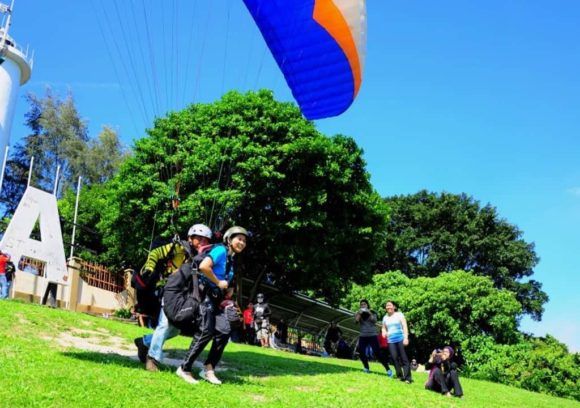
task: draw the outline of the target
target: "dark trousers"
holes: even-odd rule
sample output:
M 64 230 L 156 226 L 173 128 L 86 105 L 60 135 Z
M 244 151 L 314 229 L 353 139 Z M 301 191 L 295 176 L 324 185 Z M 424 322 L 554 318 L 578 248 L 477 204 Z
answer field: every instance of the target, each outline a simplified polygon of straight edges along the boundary
M 409 360 L 406 354 L 404 346 L 402 341 L 395 343 L 388 342 L 389 351 L 393 360 L 398 378 L 404 381 L 412 381 Z
M 462 396 L 463 394 L 462 388 L 459 380 L 459 376 L 457 370 L 453 369 L 446 373 L 443 373 L 438 367 L 434 367 L 432 375 L 425 385 L 425 388 L 444 394 L 446 394 L 452 390 L 453 390 L 455 396 Z
M 323 346 L 326 353 L 330 355 L 335 353 L 334 349 L 336 348 L 336 342 L 334 342 L 329 339 L 325 339 Z
M 255 345 L 255 339 L 256 335 L 254 327 L 252 322 L 252 324 L 245 324 L 245 329 L 246 343 L 250 345 Z
M 377 336 L 370 336 L 366 337 L 359 337 L 359 356 L 362 363 L 365 369 L 369 369 L 368 358 L 366 354 L 366 349 L 370 346 L 375 356 L 381 363 L 385 368 L 385 370 L 389 370 L 388 360 L 384 354 L 380 353 L 380 348 Z
M 57 284 L 52 282 L 49 282 L 45 291 L 42 301 L 42 305 L 46 305 L 47 301 L 50 295 L 50 306 L 54 308 L 56 307 L 57 299 Z
M 228 343 L 230 335 L 217 332 L 216 333 L 213 338 L 212 346 L 211 347 L 207 358 L 204 364 L 206 365 L 211 364 L 212 367 L 215 368 L 221 359 L 226 346 Z
M 199 325 L 200 334 L 193 339 L 187 354 L 182 365 L 182 371 L 191 372 L 195 361 L 205 348 L 209 342 L 213 340 L 208 356 L 204 364 L 206 365 L 211 364 L 214 369 L 221 359 L 224 350 L 229 340 L 231 329 L 226 317 L 213 303 L 210 299 L 206 298 L 199 307 L 200 311 L 200 327 Z M 216 323 L 216 315 L 217 317 L 217 326 Z
M 191 372 L 194 362 L 214 336 L 215 332 L 215 307 L 211 301 L 207 298 L 199 305 L 200 316 L 199 335 L 193 338 L 190 347 L 182 364 L 183 371 Z

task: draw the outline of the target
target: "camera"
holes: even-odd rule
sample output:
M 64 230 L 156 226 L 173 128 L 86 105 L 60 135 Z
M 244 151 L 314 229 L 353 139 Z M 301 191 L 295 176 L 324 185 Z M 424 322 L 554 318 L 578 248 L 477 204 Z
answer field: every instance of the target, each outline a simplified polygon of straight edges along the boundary
M 370 316 L 370 310 L 367 308 L 362 308 L 359 310 L 359 314 L 360 314 L 362 320 L 367 320 Z

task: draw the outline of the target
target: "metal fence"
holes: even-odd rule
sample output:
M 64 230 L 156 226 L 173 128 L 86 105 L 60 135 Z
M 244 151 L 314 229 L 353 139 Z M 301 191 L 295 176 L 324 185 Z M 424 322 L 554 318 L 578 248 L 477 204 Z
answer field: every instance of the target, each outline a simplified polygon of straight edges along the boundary
M 81 278 L 91 286 L 110 291 L 115 293 L 119 293 L 125 290 L 125 282 L 122 274 L 117 274 L 110 271 L 105 267 L 101 265 L 79 259 L 78 260 Z

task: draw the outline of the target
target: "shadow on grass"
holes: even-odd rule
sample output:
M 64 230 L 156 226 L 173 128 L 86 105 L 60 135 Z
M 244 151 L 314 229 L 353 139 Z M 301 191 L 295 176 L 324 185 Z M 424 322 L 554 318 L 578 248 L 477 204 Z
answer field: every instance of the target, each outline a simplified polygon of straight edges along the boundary
M 133 368 L 141 370 L 144 370 L 144 364 L 134 357 L 130 357 L 114 353 L 105 353 L 90 351 L 75 351 L 73 352 L 69 351 L 60 353 L 66 357 L 67 357 L 92 363 L 103 364 L 110 364 L 128 368 Z M 160 364 L 158 367 L 161 372 L 174 372 L 176 368 L 173 366 L 164 364 Z
M 306 376 L 324 374 L 353 373 L 362 371 L 355 368 L 332 364 L 332 360 L 322 359 L 318 361 L 314 358 L 303 360 L 285 357 L 284 354 L 278 355 L 270 355 L 246 350 L 230 352 L 226 351 L 223 359 L 226 369 L 223 376 L 229 377 L 230 381 L 242 383 L 247 382 L 247 376 L 260 377 L 285 376 Z M 143 369 L 143 364 L 133 358 L 113 353 L 103 353 L 91 351 L 68 351 L 61 353 L 67 357 L 99 364 L 112 364 L 129 368 Z M 186 352 L 182 350 L 168 349 L 167 354 L 174 356 L 178 354 L 183 356 Z M 161 364 L 160 371 L 175 371 L 174 367 Z M 197 359 L 201 362 L 205 361 L 206 351 Z

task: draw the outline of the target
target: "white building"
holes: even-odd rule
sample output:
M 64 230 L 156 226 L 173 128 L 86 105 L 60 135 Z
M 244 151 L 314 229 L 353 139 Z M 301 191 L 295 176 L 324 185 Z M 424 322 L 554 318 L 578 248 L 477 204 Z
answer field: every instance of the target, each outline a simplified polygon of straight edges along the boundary
M 10 135 L 16 101 L 20 86 L 26 83 L 30 79 L 33 62 L 27 51 L 19 47 L 13 38 L 8 35 L 11 22 L 13 2 L 12 0 L 12 5 L 8 6 L 0 3 L 0 15 L 3 16 L 3 24 L 0 28 L 0 164 L 2 163 L 6 146 L 10 145 Z

